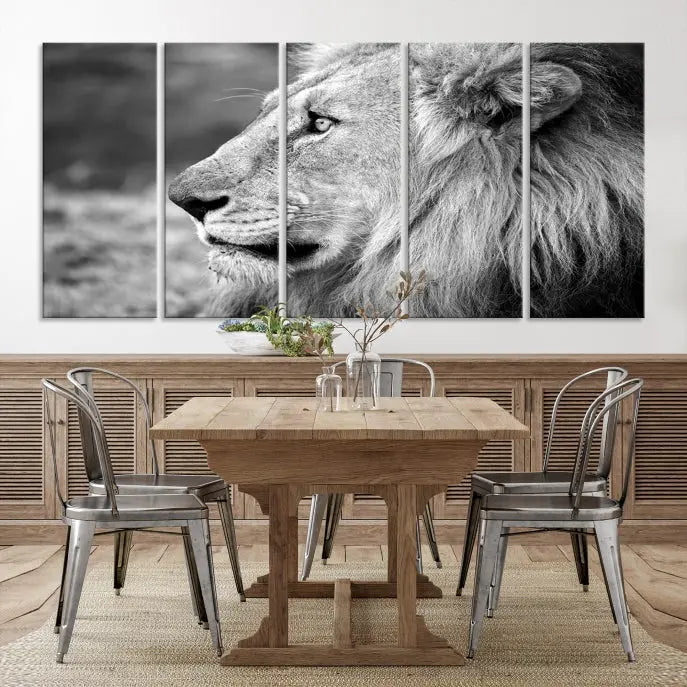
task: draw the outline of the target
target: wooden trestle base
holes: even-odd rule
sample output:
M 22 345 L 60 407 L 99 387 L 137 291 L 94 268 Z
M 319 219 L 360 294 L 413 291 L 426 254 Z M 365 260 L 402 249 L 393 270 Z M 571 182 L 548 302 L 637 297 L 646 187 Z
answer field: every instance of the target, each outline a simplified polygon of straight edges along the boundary
M 415 532 L 417 518 L 430 497 L 445 487 L 401 484 L 356 487 L 385 497 L 389 511 L 388 581 L 354 581 L 343 579 L 335 581 L 297 581 L 297 504 L 302 494 L 317 491 L 311 487 L 288 485 L 271 485 L 267 488 L 241 487 L 256 497 L 270 517 L 270 573 L 262 576 L 246 591 L 247 598 L 269 598 L 269 615 L 264 617 L 258 630 L 222 656 L 221 665 L 259 665 L 328 666 L 363 665 L 392 666 L 464 665 L 466 659 L 444 639 L 433 634 L 427 629 L 423 617 L 416 613 L 416 598 L 441 598 L 442 591 L 425 576 L 417 574 L 415 566 L 416 552 Z M 396 598 L 398 602 L 398 643 L 355 645 L 351 638 L 351 599 Z M 334 602 L 334 621 L 331 645 L 289 644 L 288 627 L 288 603 L 290 599 L 332 598 Z M 324 484 L 321 491 L 332 491 L 335 487 Z

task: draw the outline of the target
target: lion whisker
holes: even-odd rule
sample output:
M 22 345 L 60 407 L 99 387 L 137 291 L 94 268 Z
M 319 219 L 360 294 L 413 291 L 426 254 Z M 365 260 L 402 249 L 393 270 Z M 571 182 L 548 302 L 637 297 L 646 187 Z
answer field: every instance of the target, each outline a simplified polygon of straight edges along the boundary
M 216 99 L 212 102 L 219 102 L 237 98 L 255 98 L 262 99 L 263 96 L 256 93 L 252 93 L 250 94 L 237 94 L 224 97 Z

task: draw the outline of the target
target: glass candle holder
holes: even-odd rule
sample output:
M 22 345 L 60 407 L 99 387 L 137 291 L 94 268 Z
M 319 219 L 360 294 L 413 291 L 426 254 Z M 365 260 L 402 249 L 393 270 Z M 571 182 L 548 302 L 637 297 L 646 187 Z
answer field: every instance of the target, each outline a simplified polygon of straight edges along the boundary
M 323 366 L 323 372 L 316 379 L 316 395 L 320 400 L 320 409 L 324 412 L 337 412 L 341 410 L 342 385 L 342 379 L 335 371 L 334 366 Z

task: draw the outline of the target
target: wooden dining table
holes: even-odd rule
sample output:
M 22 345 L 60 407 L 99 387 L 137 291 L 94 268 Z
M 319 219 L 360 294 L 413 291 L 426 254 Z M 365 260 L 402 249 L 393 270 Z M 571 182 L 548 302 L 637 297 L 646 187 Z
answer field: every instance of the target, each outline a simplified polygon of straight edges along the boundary
M 489 440 L 514 440 L 529 436 L 529 429 L 497 404 L 487 398 L 382 398 L 376 410 L 324 412 L 315 398 L 231 397 L 194 397 L 151 429 L 152 439 L 198 441 L 206 450 L 210 469 L 255 498 L 269 519 L 269 572 L 259 578 L 246 592 L 247 598 L 269 598 L 268 613 L 256 631 L 221 656 L 222 665 L 460 665 L 466 661 L 461 653 L 427 628 L 424 617 L 417 614 L 416 599 L 441 597 L 442 591 L 416 569 L 416 523 L 429 500 L 476 469 L 479 452 Z M 379 495 L 386 503 L 388 511 L 387 581 L 337 579 L 333 581 L 298 581 L 298 501 L 312 493 L 350 493 Z M 362 644 L 351 641 L 351 599 L 397 598 L 397 644 Z M 331 644 L 289 644 L 289 599 L 333 598 L 334 618 Z

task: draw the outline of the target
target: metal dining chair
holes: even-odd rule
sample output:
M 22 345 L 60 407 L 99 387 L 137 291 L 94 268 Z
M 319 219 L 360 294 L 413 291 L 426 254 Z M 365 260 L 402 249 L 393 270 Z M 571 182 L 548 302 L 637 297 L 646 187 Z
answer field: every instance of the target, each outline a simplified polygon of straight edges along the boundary
M 572 473 L 568 471 L 550 471 L 548 467 L 552 449 L 559 408 L 567 393 L 581 382 L 599 375 L 606 375 L 606 390 L 628 378 L 628 372 L 623 368 L 614 366 L 599 368 L 585 372 L 566 383 L 558 394 L 553 406 L 543 461 L 543 470 L 532 472 L 474 472 L 471 479 L 471 489 L 458 585 L 456 594 L 460 596 L 466 583 L 471 557 L 479 524 L 479 514 L 482 501 L 489 494 L 517 495 L 522 494 L 566 494 Z M 583 486 L 585 494 L 601 496 L 606 494 L 618 417 L 616 405 L 615 410 L 604 416 L 600 441 L 598 465 L 594 473 L 586 475 Z M 579 581 L 584 591 L 588 590 L 589 580 L 587 546 L 586 537 L 581 533 L 570 531 L 571 539 Z M 495 573 L 499 580 L 504 565 L 500 558 Z M 490 605 L 490 615 L 497 606 Z M 569 464 L 574 465 L 574 455 Z M 608 402 L 613 399 L 607 397 Z
M 322 563 L 326 563 L 332 552 L 334 536 L 341 517 L 344 494 L 314 494 L 311 499 L 311 506 L 305 546 L 301 580 L 306 580 L 310 573 L 323 517 L 325 521 L 325 529 L 322 553 Z M 381 359 L 380 386 L 380 397 L 401 397 L 404 365 L 415 365 L 423 368 L 427 371 L 430 381 L 429 397 L 433 397 L 435 393 L 435 376 L 431 366 L 419 360 L 400 358 L 386 358 Z M 437 568 L 442 567 L 434 526 L 431 508 L 428 502 L 421 516 L 431 552 Z M 417 552 L 416 564 L 418 571 L 422 573 L 422 558 L 420 542 L 419 520 L 416 526 Z M 345 366 L 345 361 L 339 361 L 333 367 Z
M 628 488 L 634 454 L 634 446 L 641 390 L 645 382 L 637 377 L 619 383 L 604 391 L 594 400 L 585 414 L 581 425 L 575 464 L 566 495 L 547 494 L 487 495 L 480 504 L 480 529 L 467 657 L 474 658 L 484 618 L 488 613 L 490 605 L 498 600 L 501 584 L 495 582 L 495 569 L 512 527 L 527 528 L 533 530 L 593 532 L 614 619 L 617 625 L 622 646 L 630 663 L 635 661 L 625 594 L 618 532 Z M 586 474 L 594 435 L 611 413 L 618 414 L 624 399 L 631 399 L 633 409 L 627 444 L 622 492 L 620 499 L 616 501 L 606 496 L 590 495 L 584 491 Z
M 236 587 L 240 600 L 245 602 L 245 595 L 240 568 L 228 485 L 216 474 L 198 475 L 160 474 L 155 444 L 148 438 L 152 420 L 150 409 L 144 394 L 133 381 L 113 371 L 94 367 L 79 367 L 68 371 L 67 376 L 77 394 L 95 411 L 99 412 L 93 391 L 93 374 L 97 373 L 115 379 L 134 390 L 143 408 L 146 422 L 146 435 L 151 449 L 153 473 L 115 475 L 115 482 L 121 494 L 190 494 L 197 497 L 205 504 L 216 503 L 218 508 Z M 92 435 L 93 428 L 87 415 L 78 410 L 83 450 L 89 485 L 89 495 L 101 495 L 105 493 Z M 114 559 L 114 594 L 120 594 L 125 582 L 132 537 L 131 531 L 115 534 Z M 185 537 L 184 546 L 189 581 L 192 591 L 193 608 L 200 624 L 207 628 L 208 620 L 204 615 L 198 579 L 188 541 Z
M 62 521 L 68 526 L 61 586 L 54 632 L 59 633 L 57 662 L 62 663 L 70 645 L 93 539 L 97 534 L 124 533 L 157 527 L 180 527 L 197 575 L 203 612 L 207 618 L 213 646 L 218 656 L 222 653 L 221 631 L 218 613 L 207 506 L 192 494 L 120 494 L 114 476 L 106 437 L 100 415 L 80 396 L 47 379 L 42 379 L 45 418 L 47 422 L 57 493 L 62 505 Z M 60 488 L 54 425 L 46 392 L 50 392 L 74 404 L 80 413 L 88 418 L 90 423 L 89 439 L 93 445 L 99 465 L 104 494 L 65 499 Z M 103 531 L 96 533 L 96 528 Z

